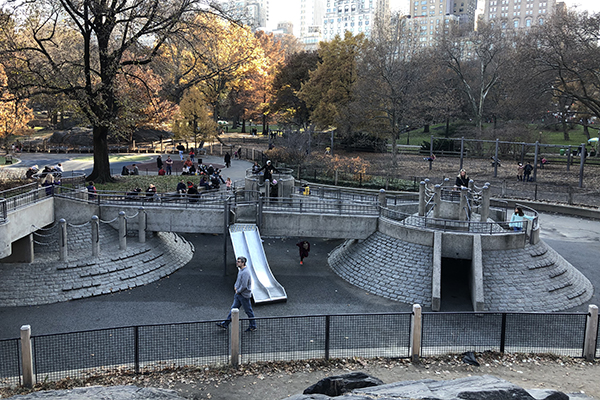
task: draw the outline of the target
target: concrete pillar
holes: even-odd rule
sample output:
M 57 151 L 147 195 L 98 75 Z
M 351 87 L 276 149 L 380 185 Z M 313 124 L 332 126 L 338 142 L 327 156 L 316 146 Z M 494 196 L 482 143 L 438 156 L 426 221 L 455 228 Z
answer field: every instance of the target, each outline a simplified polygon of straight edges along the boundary
M 145 243 L 146 241 L 146 235 L 147 215 L 144 208 L 145 207 L 139 207 L 138 212 L 138 222 L 139 238 L 139 242 L 141 243 Z
M 379 199 L 379 205 L 382 207 L 387 207 L 387 204 L 386 193 L 385 189 L 380 189 L 379 194 L 378 201 Z
M 433 258 L 432 281 L 432 311 L 440 311 L 441 307 L 441 278 L 442 268 L 441 264 L 442 260 L 442 243 L 443 235 L 441 231 L 434 231 Z
M 239 309 L 233 308 L 231 311 L 231 321 L 230 338 L 231 360 L 231 365 L 238 366 L 240 362 L 240 334 Z
M 469 190 L 474 191 L 475 187 L 474 189 L 474 180 L 470 179 L 468 185 Z
M 434 190 L 434 218 L 438 218 L 440 217 L 441 207 L 441 189 L 442 189 L 441 185 L 435 185 Z
M 588 361 L 593 361 L 595 357 L 596 347 L 596 343 L 598 332 L 598 306 L 594 305 L 589 305 L 588 310 L 588 314 L 586 323 L 586 327 L 584 343 L 584 352 L 583 357 Z
M 460 195 L 459 216 L 459 221 L 466 221 L 468 216 L 467 206 L 468 200 L 467 198 L 468 194 L 468 189 L 463 187 L 460 190 Z
M 60 252 L 59 257 L 60 261 L 66 261 L 68 256 L 67 235 L 67 225 L 65 219 L 59 219 L 59 250 Z
M 30 263 L 34 262 L 34 237 L 32 233 L 18 240 L 8 244 L 11 248 L 11 253 L 9 256 L 2 259 L 2 262 L 7 263 Z
M 419 187 L 419 205 L 418 214 L 419 216 L 423 216 L 425 215 L 426 207 L 426 182 L 422 181 L 421 180 Z
M 35 376 L 33 366 L 33 360 L 31 340 L 31 329 L 30 325 L 24 325 L 20 328 L 21 346 L 21 358 L 23 381 L 23 386 L 31 388 L 35 385 Z
M 119 249 L 121 250 L 125 250 L 127 249 L 126 238 L 127 231 L 126 224 L 126 215 L 124 211 L 120 211 L 118 217 L 119 239 Z
M 92 248 L 92 257 L 98 257 L 100 253 L 99 232 L 99 217 L 95 215 L 91 217 L 91 226 Z
M 413 305 L 413 309 L 411 321 L 410 346 L 410 356 L 412 362 L 418 362 L 420 357 L 421 348 L 422 328 L 422 307 L 418 304 Z
M 481 235 L 473 235 L 473 239 L 471 271 L 471 279 L 470 286 L 472 303 L 474 311 L 484 311 L 484 296 L 483 273 L 482 248 L 481 239 Z
M 481 222 L 487 222 L 488 218 L 489 218 L 490 202 L 490 192 L 488 184 L 486 183 L 483 188 L 482 191 L 482 200 L 480 212 L 481 220 Z

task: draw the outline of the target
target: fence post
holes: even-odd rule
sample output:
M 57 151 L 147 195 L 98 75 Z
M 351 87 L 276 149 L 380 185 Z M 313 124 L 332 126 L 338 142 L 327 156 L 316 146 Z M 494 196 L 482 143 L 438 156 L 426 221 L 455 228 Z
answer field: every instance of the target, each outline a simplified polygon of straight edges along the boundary
M 593 361 L 595 357 L 597 336 L 598 334 L 598 306 L 594 305 L 588 305 L 588 313 L 586 323 L 586 328 L 585 333 L 583 357 L 588 361 Z
M 98 257 L 100 252 L 99 233 L 99 217 L 95 215 L 93 215 L 91 219 L 91 223 L 92 249 L 92 257 Z
M 378 200 L 381 207 L 387 207 L 387 204 L 386 193 L 385 189 L 380 189 L 379 194 Z
M 499 144 L 499 140 L 497 137 L 495 145 L 495 149 L 494 164 L 494 175 L 495 179 L 497 177 L 498 163 L 498 158 Z
M 482 200 L 480 214 L 481 218 L 481 222 L 486 223 L 489 216 L 490 198 L 490 194 L 489 185 L 486 181 L 486 183 L 482 189 Z M 504 180 L 503 183 L 505 182 Z
M 338 170 L 335 170 L 335 175 L 334 186 L 337 186 L 338 184 Z
M 570 145 L 568 146 L 567 161 L 567 171 L 571 170 L 570 169 L 570 167 L 572 160 L 572 149 Z
M 147 215 L 144 208 L 145 207 L 139 207 L 138 210 L 138 220 L 139 242 L 141 243 L 145 243 L 146 241 L 146 235 Z
M 460 165 L 459 170 L 462 169 L 463 169 L 464 151 L 464 137 L 461 137 L 461 142 L 460 159 Z
M 425 215 L 426 207 L 426 183 L 425 181 L 421 181 L 419 187 L 419 203 L 418 214 L 419 216 L 423 216 Z
M 234 366 L 238 366 L 240 362 L 240 337 L 239 314 L 239 309 L 234 307 L 231 311 L 231 315 L 232 321 L 231 320 L 230 338 L 231 360 L 231 364 Z
M 534 160 L 533 179 L 534 182 L 537 182 L 537 171 L 539 152 L 539 141 L 536 141 L 535 146 Z
M 24 325 L 20 327 L 21 339 L 21 355 L 23 382 L 23 386 L 30 388 L 34 386 L 35 382 L 35 377 L 33 367 L 33 358 L 31 340 L 31 325 Z
M 442 189 L 441 185 L 438 184 L 434 186 L 434 218 L 438 218 L 440 217 L 441 199 L 441 189 Z
M 325 320 L 325 358 L 327 361 L 330 357 L 330 328 L 331 320 L 330 322 L 331 317 L 330 315 L 326 315 Z
M 585 153 L 587 153 L 586 148 L 584 143 L 581 144 L 580 160 L 580 164 L 579 183 L 579 188 L 582 188 L 583 186 L 584 167 L 585 161 Z
M 122 250 L 126 250 L 127 246 L 126 241 L 126 222 L 125 213 L 124 211 L 120 211 L 118 217 L 119 240 L 119 249 Z
M 418 362 L 420 357 L 421 351 L 422 325 L 422 307 L 418 304 L 413 304 L 413 310 L 411 319 L 410 346 L 410 356 L 412 362 Z
M 60 261 L 66 261 L 68 256 L 67 235 L 67 228 L 66 221 L 64 218 L 59 220 L 60 227 L 59 232 L 59 238 L 60 252 L 59 257 Z

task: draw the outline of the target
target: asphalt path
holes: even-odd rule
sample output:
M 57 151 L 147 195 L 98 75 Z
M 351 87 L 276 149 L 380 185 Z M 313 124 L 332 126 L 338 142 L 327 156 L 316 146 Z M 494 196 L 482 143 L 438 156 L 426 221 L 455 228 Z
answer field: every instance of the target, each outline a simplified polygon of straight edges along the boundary
M 194 244 L 196 251 L 191 262 L 171 275 L 148 285 L 117 293 L 91 298 L 38 306 L 0 308 L 0 339 L 17 338 L 21 325 L 31 325 L 33 335 L 79 331 L 103 328 L 223 319 L 226 315 L 233 299 L 233 288 L 236 272 L 232 247 L 227 238 L 227 263 L 225 268 L 223 235 L 189 234 L 184 236 Z M 411 306 L 372 295 L 347 283 L 330 270 L 327 264 L 327 254 L 342 242 L 338 240 L 311 240 L 311 254 L 300 267 L 298 249 L 295 244 L 300 238 L 264 238 L 265 253 L 274 275 L 287 291 L 288 302 L 257 305 L 255 311 L 257 317 L 318 314 L 363 313 L 409 311 Z M 540 217 L 543 239 L 584 274 L 595 287 L 593 299 L 572 311 L 587 311 L 587 304 L 600 304 L 600 272 L 597 267 L 600 256 L 600 222 L 543 213 Z M 456 306 L 465 310 L 469 308 L 465 304 Z M 245 167 L 240 163 L 240 172 Z M 43 284 L 43 275 L 38 280 Z

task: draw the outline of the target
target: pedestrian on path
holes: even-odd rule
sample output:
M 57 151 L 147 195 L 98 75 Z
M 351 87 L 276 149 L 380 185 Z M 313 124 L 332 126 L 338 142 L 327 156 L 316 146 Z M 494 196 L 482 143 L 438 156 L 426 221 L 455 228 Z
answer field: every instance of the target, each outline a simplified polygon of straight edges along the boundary
M 307 241 L 301 241 L 296 244 L 299 247 L 300 265 L 303 265 L 303 259 L 309 256 L 310 248 L 310 243 Z
M 250 271 L 246 265 L 247 259 L 241 256 L 236 259 L 236 264 L 239 270 L 237 278 L 234 287 L 235 292 L 234 299 L 231 309 L 243 307 L 246 314 L 250 319 L 249 326 L 246 330 L 246 332 L 252 332 L 256 330 L 256 325 L 255 316 L 252 308 L 251 299 L 252 294 L 251 290 L 252 280 Z M 231 322 L 231 310 L 225 320 L 216 324 L 216 325 L 226 330 Z
M 167 175 L 171 175 L 172 173 L 173 160 L 172 160 L 170 156 L 168 156 L 165 162 L 166 166 L 166 171 Z
M 157 168 L 158 170 L 162 169 L 163 165 L 163 161 L 161 155 L 158 155 L 157 160 L 156 158 Z

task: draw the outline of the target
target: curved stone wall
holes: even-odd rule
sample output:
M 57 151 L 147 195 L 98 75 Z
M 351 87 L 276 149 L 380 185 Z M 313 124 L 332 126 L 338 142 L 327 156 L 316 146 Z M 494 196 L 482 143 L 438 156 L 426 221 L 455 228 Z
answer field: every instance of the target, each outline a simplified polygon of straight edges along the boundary
M 128 237 L 128 248 L 122 251 L 118 249 L 118 231 L 104 224 L 100 224 L 101 255 L 97 258 L 91 258 L 90 226 L 68 227 L 68 240 L 69 256 L 67 262 L 60 262 L 53 235 L 35 238 L 36 242 L 48 244 L 36 244 L 35 260 L 32 264 L 3 263 L 2 268 L 3 278 L 0 282 L 0 307 L 47 304 L 111 293 L 150 283 L 168 275 L 187 264 L 193 258 L 194 246 L 182 237 L 174 233 L 162 232 L 147 237 L 146 243 L 139 243 L 136 237 Z
M 528 311 L 547 312 L 564 310 L 579 306 L 589 300 L 593 293 L 593 286 L 586 277 L 544 242 L 541 241 L 534 245 L 527 244 L 523 249 L 495 250 L 484 250 L 482 255 L 484 304 L 485 311 Z M 411 243 L 376 231 L 364 241 L 350 240 L 341 245 L 330 254 L 329 265 L 338 275 L 350 283 L 373 294 L 401 302 L 411 304 L 417 303 L 426 306 L 431 306 L 433 264 L 433 247 Z
M 363 241 L 346 241 L 331 253 L 328 261 L 331 268 L 341 277 L 350 283 L 371 293 L 397 301 L 410 304 L 416 303 L 427 306 L 431 306 L 432 289 L 433 247 L 411 243 L 386 235 L 380 232 L 376 232 Z
M 593 287 L 590 281 L 580 272 L 544 242 L 541 241 L 535 245 L 528 245 L 522 250 L 500 250 L 483 252 L 483 266 L 485 309 L 492 311 L 555 311 L 564 310 L 578 306 L 589 300 L 593 294 Z

